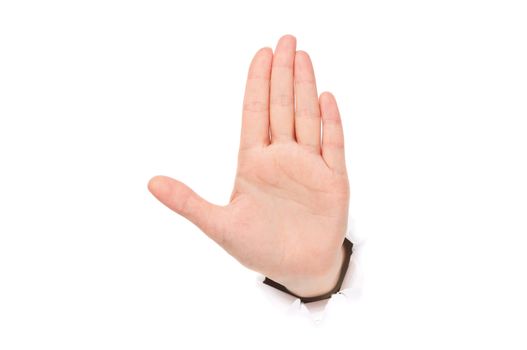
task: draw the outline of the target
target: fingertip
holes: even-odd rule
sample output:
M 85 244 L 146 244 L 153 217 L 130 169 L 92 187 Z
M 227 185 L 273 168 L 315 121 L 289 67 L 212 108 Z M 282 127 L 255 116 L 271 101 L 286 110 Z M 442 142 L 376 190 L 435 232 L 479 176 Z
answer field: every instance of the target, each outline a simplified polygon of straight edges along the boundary
M 298 80 L 298 76 L 302 76 L 309 79 L 314 81 L 314 71 L 312 62 L 310 57 L 307 52 L 302 50 L 297 50 L 295 56 L 295 61 L 294 65 L 296 77 Z M 319 97 L 316 94 L 315 98 Z
M 302 50 L 297 50 L 296 53 L 297 57 L 305 58 L 309 59 L 310 58 L 309 54 L 306 51 Z
M 319 98 L 321 103 L 323 102 L 330 103 L 335 101 L 335 97 L 334 96 L 331 92 L 327 91 L 325 91 L 320 94 L 320 98 Z
M 321 111 L 321 114 L 323 121 L 327 121 L 340 122 L 340 115 L 337 103 L 335 98 L 333 94 L 327 91 L 325 91 L 320 95 L 319 100 L 320 107 Z
M 290 34 L 286 34 L 279 38 L 278 45 L 282 46 L 283 45 L 291 46 L 296 47 L 296 43 L 297 41 L 296 37 Z
M 150 192 L 155 196 L 157 197 L 168 192 L 169 191 L 169 187 L 167 181 L 167 176 L 158 175 L 153 177 L 148 181 L 147 187 Z
M 263 47 L 256 52 L 252 60 L 251 64 L 250 69 L 256 65 L 258 66 L 263 65 L 269 65 L 270 67 L 272 60 L 273 56 L 273 52 L 271 48 L 267 47 Z
M 295 67 L 298 68 L 300 68 L 297 66 L 301 66 L 303 67 L 307 65 L 310 60 L 310 58 L 306 51 L 298 50 L 295 55 Z
M 263 47 L 258 50 L 257 55 L 272 55 L 273 53 L 273 52 L 272 48 L 268 47 Z
M 296 41 L 296 37 L 294 35 L 290 34 L 285 34 L 279 39 L 282 40 L 289 40 Z

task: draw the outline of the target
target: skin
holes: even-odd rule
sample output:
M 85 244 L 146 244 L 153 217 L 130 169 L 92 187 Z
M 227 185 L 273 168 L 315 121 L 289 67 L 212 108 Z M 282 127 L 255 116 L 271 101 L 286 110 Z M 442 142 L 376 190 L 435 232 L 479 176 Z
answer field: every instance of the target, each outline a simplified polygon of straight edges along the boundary
M 181 182 L 165 176 L 155 176 L 147 183 L 151 193 L 166 206 L 192 222 L 242 264 L 282 284 L 297 295 L 308 297 L 328 292 L 336 285 L 344 254 L 342 246 L 347 229 L 349 198 L 349 185 L 345 162 L 343 130 L 335 98 L 328 91 L 318 96 L 312 63 L 306 51 L 296 51 L 296 38 L 286 34 L 279 40 L 274 52 L 269 48 L 262 48 L 255 55 L 250 65 L 244 98 L 241 135 L 237 174 L 229 205 L 219 206 L 206 201 Z

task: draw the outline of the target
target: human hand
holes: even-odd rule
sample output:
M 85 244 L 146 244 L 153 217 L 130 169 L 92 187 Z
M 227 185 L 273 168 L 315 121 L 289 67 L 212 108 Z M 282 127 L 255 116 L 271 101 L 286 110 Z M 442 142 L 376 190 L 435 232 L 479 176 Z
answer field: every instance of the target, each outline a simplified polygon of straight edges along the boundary
M 312 64 L 306 52 L 296 50 L 296 39 L 288 34 L 280 39 L 274 52 L 269 48 L 260 49 L 254 57 L 249 70 L 243 106 L 242 127 L 236 179 L 229 205 L 223 206 L 211 204 L 199 196 L 183 183 L 165 176 L 156 176 L 149 181 L 148 188 L 163 204 L 192 222 L 246 267 L 261 273 L 286 287 L 299 296 L 308 297 L 326 293 L 336 285 L 344 255 L 342 245 L 347 229 L 349 197 L 349 187 L 344 154 L 343 131 L 336 101 L 329 92 L 318 96 Z

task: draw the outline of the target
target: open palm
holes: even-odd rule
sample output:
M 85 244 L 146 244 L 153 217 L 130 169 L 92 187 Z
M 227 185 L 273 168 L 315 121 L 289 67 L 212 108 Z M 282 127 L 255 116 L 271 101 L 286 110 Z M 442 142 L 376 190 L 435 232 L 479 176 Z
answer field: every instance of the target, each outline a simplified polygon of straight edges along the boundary
M 249 70 L 244 101 L 241 136 L 237 175 L 230 202 L 227 206 L 217 206 L 206 201 L 181 182 L 164 176 L 156 176 L 149 181 L 149 190 L 165 205 L 190 220 L 244 265 L 279 282 L 298 294 L 306 296 L 318 294 L 330 289 L 336 280 L 343 255 L 341 249 L 347 228 L 349 189 L 345 163 L 342 125 L 335 100 L 329 92 L 318 96 L 312 64 L 306 52 L 296 50 L 296 39 L 287 34 L 279 40 L 274 55 L 271 49 L 263 48 L 256 53 Z

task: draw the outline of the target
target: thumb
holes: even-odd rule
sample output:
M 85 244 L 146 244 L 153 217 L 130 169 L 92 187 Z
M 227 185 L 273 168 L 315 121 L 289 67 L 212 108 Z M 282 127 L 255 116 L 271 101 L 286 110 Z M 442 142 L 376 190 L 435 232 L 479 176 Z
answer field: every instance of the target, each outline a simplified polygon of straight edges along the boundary
M 169 208 L 189 220 L 197 226 L 211 238 L 218 243 L 222 242 L 223 228 L 225 224 L 226 214 L 226 208 L 212 204 L 202 198 L 183 183 L 166 176 L 154 176 L 148 183 L 148 189 L 157 199 Z

